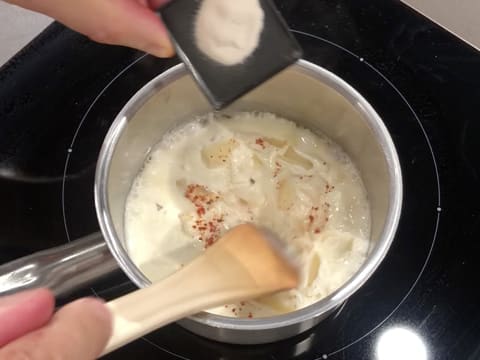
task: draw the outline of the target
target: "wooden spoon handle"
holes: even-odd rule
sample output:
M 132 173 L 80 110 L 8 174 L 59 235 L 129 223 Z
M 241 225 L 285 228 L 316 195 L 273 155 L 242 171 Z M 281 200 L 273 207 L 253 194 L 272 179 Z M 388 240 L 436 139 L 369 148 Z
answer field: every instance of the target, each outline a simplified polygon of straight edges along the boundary
M 113 324 L 112 335 L 102 355 L 106 354 L 162 326 L 196 312 L 200 311 L 203 302 L 201 298 L 196 301 L 190 296 L 189 287 L 196 285 L 192 281 L 185 277 L 181 279 L 176 278 L 177 282 L 170 278 L 162 282 L 147 288 L 136 291 L 108 303 L 107 304 L 111 311 L 113 319 Z
M 160 327 L 205 309 L 240 299 L 252 297 L 252 292 L 249 287 L 237 288 L 228 284 L 229 279 L 225 272 L 217 271 L 202 257 L 199 262 L 190 267 L 178 272 L 161 282 L 140 290 L 131 293 L 107 303 L 113 317 L 113 328 L 112 335 L 102 355 L 106 354 Z
M 250 299 L 276 291 L 296 286 L 298 280 L 296 272 L 266 243 L 261 234 L 250 225 L 243 225 L 226 234 L 219 242 L 182 269 L 164 280 L 149 287 L 135 291 L 108 303 L 113 316 L 113 330 L 111 338 L 102 355 L 106 354 L 160 327 L 205 309 L 231 302 Z

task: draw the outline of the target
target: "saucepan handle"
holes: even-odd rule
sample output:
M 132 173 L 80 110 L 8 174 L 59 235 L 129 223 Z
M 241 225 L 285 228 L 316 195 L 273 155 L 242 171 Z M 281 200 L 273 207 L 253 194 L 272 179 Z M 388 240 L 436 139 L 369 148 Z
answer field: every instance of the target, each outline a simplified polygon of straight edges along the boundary
M 47 287 L 52 290 L 57 297 L 61 297 L 90 283 L 118 269 L 118 265 L 109 250 L 101 233 L 95 233 L 61 246 L 38 252 L 2 265 L 0 265 L 0 296 L 14 293 L 20 291 L 40 287 Z

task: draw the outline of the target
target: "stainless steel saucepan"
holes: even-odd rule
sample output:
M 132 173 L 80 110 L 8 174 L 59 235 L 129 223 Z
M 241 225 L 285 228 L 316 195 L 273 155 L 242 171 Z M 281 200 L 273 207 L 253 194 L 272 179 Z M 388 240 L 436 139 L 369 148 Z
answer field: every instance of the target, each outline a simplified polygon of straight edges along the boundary
M 306 308 L 284 315 L 260 319 L 236 319 L 203 313 L 181 320 L 180 324 L 195 333 L 219 341 L 244 344 L 265 343 L 287 338 L 311 328 L 337 308 L 366 282 L 384 258 L 393 240 L 401 212 L 402 196 L 402 178 L 398 157 L 389 133 L 377 113 L 359 93 L 345 82 L 327 70 L 305 61 L 300 61 L 233 104 L 228 111 L 269 111 L 313 130 L 323 133 L 340 145 L 347 152 L 359 169 L 368 193 L 371 210 L 372 225 L 371 244 L 367 260 L 355 275 L 339 289 L 329 296 Z M 79 287 L 120 267 L 138 287 L 148 286 L 150 282 L 130 258 L 125 244 L 124 229 L 125 202 L 133 180 L 139 171 L 150 150 L 167 131 L 184 121 L 212 110 L 183 65 L 177 65 L 149 82 L 126 104 L 113 123 L 106 137 L 98 160 L 95 183 L 95 200 L 98 219 L 102 234 L 94 234 L 61 247 L 38 253 L 0 266 L 0 294 L 6 294 L 33 287 L 48 286 L 58 295 Z

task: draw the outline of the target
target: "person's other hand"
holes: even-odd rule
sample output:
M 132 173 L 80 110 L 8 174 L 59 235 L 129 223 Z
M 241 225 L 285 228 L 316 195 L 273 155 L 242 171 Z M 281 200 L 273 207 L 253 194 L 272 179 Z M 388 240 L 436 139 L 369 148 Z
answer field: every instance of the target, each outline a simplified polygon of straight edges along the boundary
M 38 289 L 0 298 L 0 360 L 7 360 L 92 360 L 98 357 L 104 348 L 111 334 L 111 315 L 106 306 L 99 300 L 87 298 L 70 303 L 54 313 L 54 298 L 51 292 L 45 289 Z
M 49 16 L 55 19 L 74 30 L 87 36 L 93 40 L 101 43 L 126 46 L 144 51 L 158 57 L 168 57 L 175 54 L 164 25 L 153 10 L 170 0 L 5 0 L 11 3 Z

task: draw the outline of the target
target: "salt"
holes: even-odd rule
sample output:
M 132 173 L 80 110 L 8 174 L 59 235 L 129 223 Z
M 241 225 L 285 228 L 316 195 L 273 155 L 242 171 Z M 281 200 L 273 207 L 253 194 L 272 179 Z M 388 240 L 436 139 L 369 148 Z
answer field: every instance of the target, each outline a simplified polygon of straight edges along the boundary
M 227 66 L 236 65 L 244 62 L 254 51 L 257 48 L 264 25 L 264 12 L 258 0 L 203 0 L 197 15 L 195 25 L 195 38 L 198 48 L 206 55 L 213 60 L 219 63 Z

